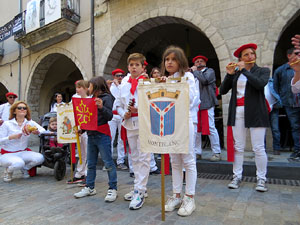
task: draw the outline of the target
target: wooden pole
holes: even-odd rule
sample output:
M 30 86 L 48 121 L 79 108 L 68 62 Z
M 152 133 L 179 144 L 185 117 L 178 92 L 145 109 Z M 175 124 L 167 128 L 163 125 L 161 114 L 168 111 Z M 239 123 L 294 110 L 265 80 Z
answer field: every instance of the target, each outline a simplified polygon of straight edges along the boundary
M 70 155 L 71 169 L 71 180 L 73 183 L 73 168 L 72 155 L 72 145 L 70 142 L 69 146 L 70 150 Z
M 79 137 L 78 131 L 78 127 L 76 125 L 75 127 L 76 133 L 77 147 L 79 158 L 80 166 L 82 164 L 81 149 Z
M 161 201 L 162 213 L 161 217 L 162 221 L 165 221 L 165 161 L 164 163 L 165 159 L 164 156 L 166 155 L 162 154 L 161 155 Z

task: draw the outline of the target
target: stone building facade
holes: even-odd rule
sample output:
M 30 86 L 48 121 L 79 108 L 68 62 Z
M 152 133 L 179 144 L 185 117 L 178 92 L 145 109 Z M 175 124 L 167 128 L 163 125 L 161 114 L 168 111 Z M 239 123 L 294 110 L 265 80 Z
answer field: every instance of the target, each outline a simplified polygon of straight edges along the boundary
M 62 92 L 66 101 L 70 100 L 70 96 L 75 92 L 74 82 L 79 79 L 89 79 L 95 75 L 109 78 L 112 70 L 118 67 L 126 70 L 126 57 L 133 52 L 140 52 L 145 55 L 150 65 L 149 69 L 154 66 L 159 66 L 163 50 L 169 45 L 178 45 L 184 49 L 190 62 L 195 55 L 202 54 L 207 56 L 209 60 L 208 65 L 216 70 L 219 85 L 225 74 L 225 67 L 228 62 L 235 60 L 232 53 L 239 46 L 246 43 L 253 42 L 258 44 L 257 57 L 257 65 L 267 66 L 273 69 L 286 61 L 284 52 L 290 43 L 290 37 L 299 32 L 300 12 L 300 0 L 251 0 L 247 1 L 237 0 L 150 0 L 94 0 L 94 7 L 95 73 L 93 75 L 91 41 L 91 1 L 80 1 L 80 21 L 71 35 L 67 39 L 37 50 L 29 49 L 22 46 L 21 60 L 19 60 L 18 44 L 13 37 L 0 43 L 0 48 L 4 49 L 4 54 L 0 62 L 0 95 L 4 96 L 5 92 L 12 91 L 20 94 L 20 98 L 28 102 L 32 109 L 34 119 L 48 111 L 52 96 L 57 92 Z M 24 11 L 29 0 L 18 1 L 0 2 L 0 9 L 1 13 L 0 26 L 5 24 L 20 12 L 20 2 Z M 226 124 L 227 112 L 230 94 L 222 97 L 221 104 L 221 110 L 223 117 L 223 123 Z

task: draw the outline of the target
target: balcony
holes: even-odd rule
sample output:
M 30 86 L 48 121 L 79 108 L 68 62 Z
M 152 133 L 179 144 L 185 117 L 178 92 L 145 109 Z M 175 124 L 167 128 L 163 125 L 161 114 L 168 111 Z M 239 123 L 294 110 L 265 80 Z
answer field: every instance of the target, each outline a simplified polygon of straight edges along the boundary
M 40 4 L 39 17 L 39 27 L 29 32 L 24 29 L 20 32 L 14 35 L 15 40 L 20 44 L 27 49 L 35 52 L 62 41 L 66 40 L 71 37 L 73 33 L 80 21 L 80 15 L 79 8 L 80 10 L 79 0 L 61 0 L 61 16 L 55 20 L 45 25 L 45 0 L 41 0 Z M 23 25 L 26 24 L 26 10 L 23 13 Z

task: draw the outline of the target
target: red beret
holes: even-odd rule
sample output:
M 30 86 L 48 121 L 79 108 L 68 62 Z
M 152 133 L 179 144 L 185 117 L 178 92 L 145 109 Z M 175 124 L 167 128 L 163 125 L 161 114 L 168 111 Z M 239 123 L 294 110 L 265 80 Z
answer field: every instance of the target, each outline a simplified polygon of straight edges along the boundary
M 148 64 L 146 60 L 144 62 L 144 66 L 148 66 Z
M 115 74 L 120 73 L 125 74 L 125 72 L 121 69 L 116 69 L 112 71 L 112 75 L 114 76 Z
M 10 96 L 15 96 L 17 98 L 18 97 L 17 94 L 16 94 L 12 92 L 8 92 L 8 94 L 7 92 L 5 96 L 7 97 Z
M 246 44 L 241 46 L 235 51 L 233 55 L 238 58 L 239 58 L 240 53 L 244 50 L 248 48 L 253 48 L 255 50 L 257 49 L 257 45 L 253 43 L 248 43 L 250 44 Z
M 196 60 L 200 58 L 204 60 L 206 63 L 208 60 L 208 58 L 204 56 L 200 55 L 199 55 L 195 57 L 194 57 L 192 61 L 194 64 Z

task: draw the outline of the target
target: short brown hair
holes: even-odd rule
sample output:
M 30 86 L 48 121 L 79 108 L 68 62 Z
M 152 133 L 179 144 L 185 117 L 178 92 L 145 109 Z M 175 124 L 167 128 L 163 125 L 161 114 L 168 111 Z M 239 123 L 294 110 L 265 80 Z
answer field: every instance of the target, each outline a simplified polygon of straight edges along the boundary
M 135 60 L 140 61 L 143 66 L 144 64 L 144 62 L 146 59 L 144 55 L 140 53 L 134 53 L 130 54 L 127 60 L 127 63 L 128 65 L 131 60 Z
M 27 109 L 27 113 L 25 117 L 27 120 L 31 120 L 31 111 L 27 103 L 23 101 L 19 101 L 15 102 L 10 108 L 10 111 L 9 120 L 15 118 L 16 116 L 15 111 L 19 104 L 23 104 L 25 105 Z
M 89 82 L 84 80 L 79 80 L 77 81 L 76 81 L 75 85 L 77 86 L 75 87 L 82 88 L 80 87 L 85 88 L 89 88 Z

